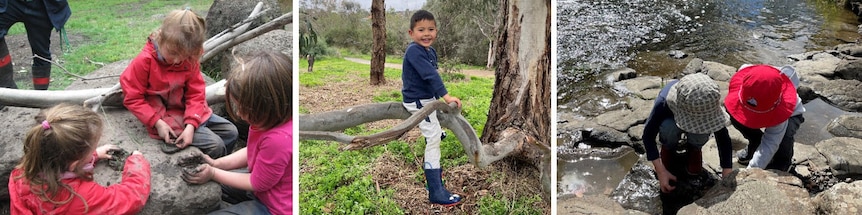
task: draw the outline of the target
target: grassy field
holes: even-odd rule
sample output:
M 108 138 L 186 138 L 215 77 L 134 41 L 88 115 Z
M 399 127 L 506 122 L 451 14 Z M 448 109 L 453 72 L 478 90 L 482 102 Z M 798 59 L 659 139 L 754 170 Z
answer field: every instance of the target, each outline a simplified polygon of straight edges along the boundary
M 325 141 L 300 141 L 300 198 L 302 214 L 319 214 L 323 213 L 346 214 L 395 214 L 416 213 L 399 204 L 396 195 L 406 195 L 388 187 L 383 187 L 374 179 L 375 163 L 389 159 L 406 164 L 412 182 L 424 184 L 424 177 L 420 164 L 424 153 L 425 139 L 420 137 L 414 144 L 399 140 L 380 146 L 358 151 L 340 151 L 340 143 Z M 479 78 L 473 77 L 468 80 L 445 82 L 450 94 L 460 97 L 464 103 L 462 114 L 480 134 L 487 118 L 487 113 L 493 89 L 493 80 L 489 78 Z M 350 79 L 358 75 L 366 77 L 370 66 L 344 60 L 339 58 L 317 58 L 314 72 L 304 72 L 308 62 L 300 60 L 300 82 L 304 87 L 311 88 L 319 87 L 336 82 L 367 81 L 367 78 L 362 80 Z M 461 212 L 485 214 L 542 214 L 544 209 L 532 207 L 542 201 L 540 194 L 526 196 L 512 197 L 499 194 L 490 194 L 475 200 L 476 209 Z M 441 144 L 442 157 L 441 164 L 444 168 L 469 165 L 461 145 L 456 138 L 445 138 Z M 401 101 L 400 88 L 386 90 L 371 96 L 373 102 Z M 355 135 L 376 133 L 384 129 L 369 129 L 363 125 L 345 130 L 346 134 Z M 400 69 L 385 69 L 385 75 L 388 82 L 400 82 Z M 485 179 L 479 183 L 499 184 L 502 174 L 497 173 Z M 300 113 L 309 113 L 309 108 L 300 101 Z M 427 193 L 423 192 L 415 197 L 427 202 Z M 333 91 L 328 93 L 339 94 Z
M 84 37 L 84 41 L 70 41 L 71 49 L 66 49 L 61 56 L 54 56 L 66 69 L 75 74 L 84 75 L 98 69 L 97 65 L 90 63 L 86 59 L 97 62 L 108 63 L 132 58 L 138 54 L 145 43 L 146 37 L 161 24 L 161 17 L 171 10 L 189 7 L 200 15 L 204 17 L 213 0 L 155 1 L 117 0 L 89 0 L 87 1 L 69 1 L 72 14 L 65 27 L 68 34 Z M 65 89 L 75 78 L 64 74 L 57 66 L 53 69 L 51 90 L 58 90 Z M 9 35 L 16 35 L 25 34 L 23 23 L 17 23 L 9 30 Z M 56 44 L 61 41 L 51 41 Z M 27 83 L 19 83 L 20 86 Z

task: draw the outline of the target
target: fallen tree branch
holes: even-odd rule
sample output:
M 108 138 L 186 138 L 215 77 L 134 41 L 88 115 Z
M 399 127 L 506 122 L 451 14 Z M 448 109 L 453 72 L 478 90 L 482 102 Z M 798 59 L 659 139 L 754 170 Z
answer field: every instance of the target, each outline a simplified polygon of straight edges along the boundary
M 435 111 L 439 111 L 437 116 L 442 126 L 450 129 L 462 145 L 470 161 L 480 167 L 485 167 L 495 161 L 499 160 L 516 151 L 523 149 L 523 144 L 529 141 L 525 134 L 514 129 L 504 132 L 500 141 L 488 144 L 481 143 L 474 129 L 460 113 L 460 109 L 455 106 L 446 104 L 440 101 L 435 101 L 425 106 L 416 113 L 411 115 L 401 104 L 396 102 L 380 103 L 356 106 L 341 110 L 315 114 L 300 115 L 299 121 L 304 122 L 299 125 L 300 140 L 324 140 L 335 141 L 348 144 L 341 149 L 350 150 L 356 150 L 385 144 L 401 136 L 417 125 L 426 117 Z M 365 136 L 353 136 L 337 132 L 351 127 L 370 122 L 378 121 L 385 119 L 405 119 L 405 121 L 394 127 L 382 132 Z
M 9 106 L 36 108 L 45 108 L 54 106 L 61 103 L 84 104 L 84 102 L 90 99 L 101 99 L 101 106 L 118 107 L 123 107 L 122 101 L 123 97 L 121 93 L 110 93 L 111 90 L 119 86 L 118 84 L 110 88 L 104 88 L 77 90 L 64 90 L 62 94 L 57 91 L 31 90 L 27 90 L 4 88 L 0 88 L 0 103 Z M 206 99 L 209 104 L 223 103 L 225 91 L 224 86 L 227 80 L 221 80 L 206 87 Z M 95 105 L 91 100 L 90 105 Z
M 205 54 L 201 58 L 201 62 L 208 60 L 213 57 L 217 54 L 225 50 L 238 44 L 249 40 L 266 33 L 279 28 L 282 28 L 286 25 L 292 23 L 292 12 L 285 14 L 266 23 L 253 29 L 243 33 L 230 40 L 226 40 L 224 43 L 216 44 L 210 49 L 206 49 Z

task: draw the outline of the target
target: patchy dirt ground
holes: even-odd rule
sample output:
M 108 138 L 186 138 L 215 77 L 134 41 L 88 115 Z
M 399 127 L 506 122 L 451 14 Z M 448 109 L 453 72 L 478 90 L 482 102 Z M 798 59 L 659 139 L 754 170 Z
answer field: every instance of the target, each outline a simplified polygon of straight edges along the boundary
M 499 199 L 503 198 L 507 202 L 511 202 L 522 196 L 530 196 L 541 193 L 538 170 L 526 164 L 506 159 L 494 163 L 485 169 L 481 169 L 471 164 L 444 168 L 443 178 L 448 189 L 465 197 L 465 202 L 457 206 L 449 208 L 431 204 L 427 199 L 427 192 L 424 187 L 424 178 L 420 175 L 416 175 L 421 163 L 421 157 L 416 160 L 408 160 L 397 157 L 387 152 L 377 158 L 372 167 L 370 173 L 378 189 L 394 189 L 396 194 L 394 198 L 407 214 L 477 214 L 479 209 L 478 200 L 484 196 L 494 196 Z M 300 104 L 312 113 L 316 113 L 344 109 L 353 106 L 372 103 L 372 95 L 401 89 L 401 80 L 387 80 L 387 85 L 376 87 L 369 87 L 368 76 L 346 75 L 348 80 L 328 82 L 322 86 L 310 87 L 300 86 Z M 366 124 L 367 129 L 387 128 L 398 124 L 400 120 L 387 120 Z M 421 136 L 417 127 L 400 139 L 406 142 L 415 142 L 417 138 Z M 544 214 L 550 214 L 550 201 L 544 201 L 528 207 L 544 209 Z
M 5 38 L 11 55 L 14 71 L 14 79 L 18 84 L 18 89 L 32 89 L 31 73 L 30 73 L 34 55 L 31 51 L 28 39 L 27 40 L 26 34 L 21 34 L 17 35 L 7 35 Z M 60 62 L 66 61 L 71 59 L 64 59 L 63 56 L 61 46 L 65 46 L 65 43 L 61 39 L 58 32 L 52 31 L 51 40 L 51 48 L 52 60 Z M 90 39 L 83 36 L 71 33 L 68 33 L 67 36 L 71 44 L 79 45 L 90 41 Z M 64 72 L 55 66 L 52 70 L 52 81 L 60 74 Z M 76 59 L 80 61 L 85 59 Z

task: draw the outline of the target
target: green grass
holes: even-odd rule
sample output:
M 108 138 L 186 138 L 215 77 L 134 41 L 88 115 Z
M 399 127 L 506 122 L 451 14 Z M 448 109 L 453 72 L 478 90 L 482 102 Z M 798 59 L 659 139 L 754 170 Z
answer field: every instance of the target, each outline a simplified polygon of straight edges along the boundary
M 376 159 L 385 154 L 389 154 L 400 160 L 412 163 L 423 158 L 425 145 L 424 138 L 418 138 L 417 143 L 407 143 L 400 141 L 394 141 L 384 145 L 358 151 L 339 151 L 340 143 L 324 141 L 301 141 L 300 156 L 303 172 L 300 177 L 300 198 L 302 214 L 334 213 L 339 214 L 401 214 L 405 213 L 394 200 L 394 190 L 381 187 L 379 194 L 369 171 Z M 450 94 L 463 100 L 462 114 L 480 135 L 487 119 L 487 113 L 493 91 L 493 79 L 473 77 L 465 80 L 445 82 Z M 346 81 L 347 75 L 363 75 L 367 77 L 369 66 L 335 58 L 326 58 L 316 60 L 314 73 L 302 72 L 300 76 L 300 82 L 307 87 L 313 87 L 336 81 Z M 543 210 L 531 206 L 542 201 L 539 193 L 534 196 L 510 197 L 497 195 L 482 197 L 479 201 L 479 214 L 541 214 Z M 450 137 L 443 140 L 441 144 L 441 164 L 444 168 L 468 164 L 464 150 L 457 138 Z M 401 101 L 400 89 L 381 92 L 371 97 L 374 102 Z M 367 131 L 363 125 L 345 130 L 346 134 L 371 134 L 378 131 Z M 400 81 L 400 70 L 386 69 L 386 81 Z M 410 178 L 424 184 L 421 167 L 417 164 Z M 490 183 L 503 180 L 498 177 L 491 177 L 485 182 Z M 307 68 L 307 62 L 301 59 L 300 68 Z
M 68 1 L 73 12 L 65 27 L 68 35 L 79 35 L 84 37 L 86 41 L 70 41 L 71 49 L 65 50 L 62 56 L 54 56 L 60 59 L 66 69 L 73 73 L 80 75 L 86 75 L 97 69 L 96 65 L 89 63 L 86 58 L 96 62 L 109 63 L 122 60 L 131 59 L 138 54 L 145 43 L 147 36 L 161 24 L 161 14 L 165 14 L 171 10 L 183 8 L 189 6 L 201 16 L 205 15 L 213 0 L 155 1 L 119 0 L 91 0 L 87 1 Z M 55 67 L 53 72 L 51 90 L 62 90 L 77 79 L 63 74 L 62 69 Z M 17 23 L 10 30 L 10 35 L 25 34 L 22 23 Z M 19 85 L 25 85 L 30 83 L 19 83 Z
M 310 72 L 307 71 L 308 63 L 306 59 L 301 59 L 299 64 L 300 72 L 300 83 L 302 86 L 309 87 L 321 86 L 327 83 L 348 81 L 348 75 L 357 75 L 368 76 L 370 72 L 370 65 L 369 65 L 348 61 L 341 58 L 327 57 L 320 57 L 315 60 L 314 71 Z M 387 81 L 400 81 L 400 77 L 401 71 L 397 69 L 385 68 L 384 71 L 384 76 Z

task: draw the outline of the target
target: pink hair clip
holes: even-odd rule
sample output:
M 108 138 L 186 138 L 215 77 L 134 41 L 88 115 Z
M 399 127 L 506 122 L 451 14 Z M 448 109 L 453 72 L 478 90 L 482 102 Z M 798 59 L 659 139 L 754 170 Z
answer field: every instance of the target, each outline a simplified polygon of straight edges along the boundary
M 47 120 L 43 120 L 41 124 L 43 129 L 47 130 L 50 129 L 51 129 L 51 127 L 48 121 Z

